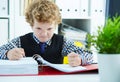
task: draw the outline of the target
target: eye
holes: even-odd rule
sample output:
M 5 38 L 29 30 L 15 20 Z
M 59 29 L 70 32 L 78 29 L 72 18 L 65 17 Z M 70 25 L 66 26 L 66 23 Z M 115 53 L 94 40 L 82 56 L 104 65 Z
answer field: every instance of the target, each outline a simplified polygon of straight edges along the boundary
M 37 30 L 41 30 L 41 28 L 36 28 Z
M 46 30 L 52 30 L 54 28 L 49 28 Z

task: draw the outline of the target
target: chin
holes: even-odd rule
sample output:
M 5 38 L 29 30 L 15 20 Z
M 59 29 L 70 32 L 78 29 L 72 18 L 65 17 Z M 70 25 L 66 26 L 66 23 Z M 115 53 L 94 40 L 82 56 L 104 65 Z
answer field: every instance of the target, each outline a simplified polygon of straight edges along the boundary
M 40 42 L 44 42 L 48 41 L 48 39 L 40 39 Z

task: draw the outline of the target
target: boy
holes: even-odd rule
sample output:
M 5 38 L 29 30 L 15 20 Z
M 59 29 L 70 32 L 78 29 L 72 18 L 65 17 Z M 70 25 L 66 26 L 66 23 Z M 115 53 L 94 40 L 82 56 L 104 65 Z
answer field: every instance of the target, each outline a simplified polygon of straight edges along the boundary
M 69 65 L 74 66 L 83 65 L 87 65 L 92 63 L 92 57 L 93 57 L 91 53 L 87 52 L 81 48 L 80 47 L 76 47 L 72 41 L 68 40 L 63 36 L 55 34 L 54 33 L 55 30 L 59 23 L 60 25 L 61 21 L 61 15 L 59 11 L 59 9 L 56 4 L 50 1 L 46 0 L 34 0 L 28 7 L 26 11 L 25 17 L 26 15 L 26 20 L 31 26 L 32 31 L 33 29 L 33 33 L 29 33 L 25 35 L 18 37 L 12 40 L 6 44 L 0 47 L 0 58 L 2 59 L 17 60 L 24 57 L 24 56 L 28 57 L 32 57 L 34 54 L 38 54 L 42 56 L 43 58 L 44 59 L 52 63 L 54 63 L 58 64 L 63 63 L 63 56 L 68 56 Z M 13 44 L 17 46 L 17 48 L 12 45 Z

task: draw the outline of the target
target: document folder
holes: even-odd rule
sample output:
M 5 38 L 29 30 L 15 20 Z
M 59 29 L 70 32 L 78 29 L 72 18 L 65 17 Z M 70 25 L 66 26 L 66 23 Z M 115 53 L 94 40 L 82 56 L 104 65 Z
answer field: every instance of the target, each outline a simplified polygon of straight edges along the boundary
M 70 74 L 78 74 L 91 73 L 98 73 L 98 64 L 90 64 L 92 65 L 82 66 L 86 68 L 86 69 L 72 72 L 63 72 L 49 66 L 44 66 L 43 65 L 42 70 L 40 70 L 38 75 L 57 75 Z M 41 69 L 41 67 L 38 68 Z
M 88 70 L 86 67 L 80 66 L 74 66 L 76 67 L 71 66 L 68 64 L 57 64 L 51 63 L 43 59 L 40 55 L 36 54 L 32 57 L 39 63 L 41 63 L 40 66 L 43 66 L 42 68 L 40 69 L 43 70 L 41 69 L 45 67 L 43 65 L 45 65 L 60 71 L 63 72 L 68 73 L 77 72 L 81 71 Z

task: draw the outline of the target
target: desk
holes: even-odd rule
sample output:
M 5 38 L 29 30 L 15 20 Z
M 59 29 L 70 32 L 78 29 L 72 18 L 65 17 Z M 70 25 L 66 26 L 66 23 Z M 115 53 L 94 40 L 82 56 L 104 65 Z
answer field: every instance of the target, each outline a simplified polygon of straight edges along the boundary
M 94 74 L 76 74 L 62 75 L 48 75 L 34 76 L 1 76 L 0 78 L 0 82 L 99 82 L 99 77 L 97 73 L 92 73 Z

